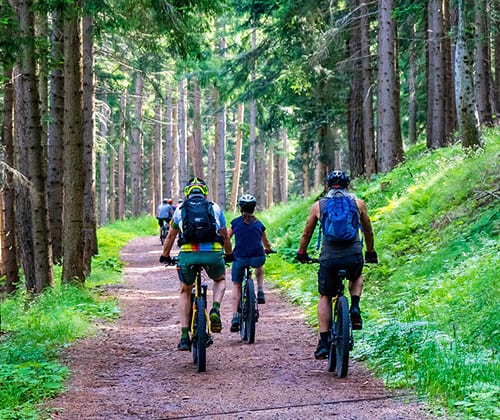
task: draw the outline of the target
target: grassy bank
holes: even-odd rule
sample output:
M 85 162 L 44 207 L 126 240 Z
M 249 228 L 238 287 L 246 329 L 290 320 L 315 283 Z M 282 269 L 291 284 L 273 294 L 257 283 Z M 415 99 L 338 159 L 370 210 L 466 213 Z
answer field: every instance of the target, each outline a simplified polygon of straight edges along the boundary
M 364 330 L 356 335 L 355 357 L 364 361 L 392 387 L 414 387 L 418 393 L 445 407 L 456 416 L 487 419 L 500 418 L 500 367 L 498 351 L 500 347 L 500 268 L 499 180 L 500 135 L 498 131 L 488 133 L 486 151 L 466 156 L 458 146 L 430 152 L 422 146 L 414 147 L 407 155 L 407 161 L 389 174 L 380 176 L 370 183 L 360 182 L 353 183 L 353 189 L 367 204 L 373 222 L 380 265 L 365 268 L 365 286 L 362 305 L 365 322 Z M 287 261 L 270 258 L 266 264 L 266 277 L 285 289 L 291 300 L 306 308 L 311 323 L 316 324 L 316 267 L 299 266 L 293 260 L 312 199 L 296 201 L 285 207 L 278 207 L 262 215 L 274 244 Z M 309 253 L 314 254 L 316 242 L 313 237 Z
M 3 296 L 1 301 L 0 370 L 0 419 L 16 419 L 22 420 L 37 419 L 45 415 L 37 410 L 37 405 L 47 398 L 61 392 L 69 375 L 68 369 L 59 362 L 58 357 L 61 351 L 74 340 L 92 334 L 92 324 L 96 319 L 111 320 L 119 316 L 119 310 L 114 300 L 100 295 L 98 286 L 113 283 L 120 280 L 123 267 L 118 254 L 120 249 L 133 237 L 151 235 L 156 232 L 156 221 L 151 218 L 145 217 L 138 220 L 118 222 L 110 226 L 98 230 L 99 254 L 92 261 L 92 273 L 84 288 L 71 285 L 60 285 L 58 281 L 56 286 L 35 298 L 28 296 L 22 291 L 11 297 Z M 56 267 L 56 278 L 60 278 L 60 268 Z

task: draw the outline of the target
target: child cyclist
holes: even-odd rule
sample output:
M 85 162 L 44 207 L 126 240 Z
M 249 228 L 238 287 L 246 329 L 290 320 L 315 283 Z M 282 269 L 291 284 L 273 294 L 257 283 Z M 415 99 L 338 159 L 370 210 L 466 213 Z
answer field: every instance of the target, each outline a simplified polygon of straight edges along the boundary
M 258 291 L 257 295 L 258 303 L 265 304 L 265 297 L 263 288 L 264 276 L 263 266 L 265 262 L 265 255 L 273 251 L 265 233 L 265 227 L 261 221 L 257 219 L 254 213 L 256 205 L 256 198 L 249 194 L 245 194 L 240 197 L 238 203 L 241 215 L 231 221 L 231 225 L 228 232 L 230 239 L 234 234 L 235 238 L 235 244 L 233 252 L 234 260 L 232 263 L 232 281 L 233 285 L 232 294 L 232 302 L 233 316 L 230 330 L 233 332 L 239 332 L 239 324 L 238 307 L 244 273 L 244 268 L 248 266 L 255 268 L 255 273 Z

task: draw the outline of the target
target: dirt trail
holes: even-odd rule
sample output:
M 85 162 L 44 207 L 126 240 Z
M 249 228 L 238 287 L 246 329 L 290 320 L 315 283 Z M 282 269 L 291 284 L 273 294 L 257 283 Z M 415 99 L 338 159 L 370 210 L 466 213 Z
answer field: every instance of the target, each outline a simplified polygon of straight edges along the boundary
M 223 324 L 222 334 L 214 334 L 214 343 L 207 351 L 207 373 L 197 373 L 190 353 L 176 351 L 180 330 L 177 310 L 178 280 L 175 268 L 166 268 L 158 263 L 161 247 L 157 236 L 132 240 L 122 251 L 121 255 L 126 264 L 124 283 L 109 289 L 120 301 L 122 316 L 119 322 L 99 324 L 97 336 L 79 342 L 70 348 L 64 356 L 73 373 L 66 393 L 51 401 L 52 419 L 155 419 L 197 418 L 216 419 L 315 419 L 324 418 L 347 419 L 428 419 L 435 418 L 410 397 L 387 390 L 361 363 L 351 363 L 348 377 L 340 380 L 326 370 L 326 361 L 315 361 L 313 354 L 317 341 L 314 331 L 305 324 L 300 308 L 291 305 L 274 289 L 266 288 L 266 304 L 261 306 L 255 344 L 249 345 L 241 342 L 239 335 L 229 331 L 231 312 L 231 283 L 228 278 L 226 293 L 221 309 Z

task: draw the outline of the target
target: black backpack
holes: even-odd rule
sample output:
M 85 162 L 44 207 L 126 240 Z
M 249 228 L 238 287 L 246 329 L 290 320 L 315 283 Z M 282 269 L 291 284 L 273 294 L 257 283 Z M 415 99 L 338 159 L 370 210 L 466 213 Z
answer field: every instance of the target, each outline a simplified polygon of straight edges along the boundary
M 182 225 L 182 233 L 179 241 L 179 245 L 187 243 L 216 242 L 223 242 L 223 238 L 217 234 L 217 226 L 213 207 L 213 203 L 208 201 L 202 196 L 195 196 L 189 198 L 183 202 L 181 209 Z

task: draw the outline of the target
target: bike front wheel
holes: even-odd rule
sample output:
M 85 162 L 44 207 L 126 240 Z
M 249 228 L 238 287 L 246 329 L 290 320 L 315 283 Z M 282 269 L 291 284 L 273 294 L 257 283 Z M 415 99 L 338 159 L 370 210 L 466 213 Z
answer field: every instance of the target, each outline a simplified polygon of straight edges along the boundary
M 196 315 L 192 340 L 192 345 L 193 361 L 197 366 L 197 372 L 206 372 L 206 358 L 207 336 L 207 332 L 206 307 L 204 299 L 200 296 L 195 298 Z
M 257 313 L 256 308 L 256 300 L 253 278 L 247 278 L 242 290 L 241 309 L 241 316 L 240 333 L 243 340 L 249 344 L 253 344 L 255 340 L 256 318 Z
M 347 376 L 348 368 L 350 345 L 350 325 L 348 303 L 346 296 L 340 296 L 337 300 L 335 306 L 334 314 L 335 330 L 335 334 L 332 345 L 335 345 L 335 363 L 337 375 L 339 377 L 343 377 Z

